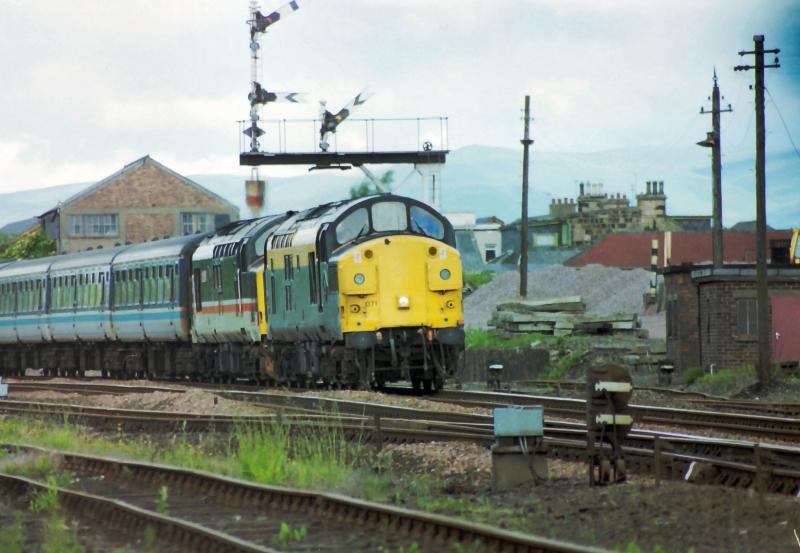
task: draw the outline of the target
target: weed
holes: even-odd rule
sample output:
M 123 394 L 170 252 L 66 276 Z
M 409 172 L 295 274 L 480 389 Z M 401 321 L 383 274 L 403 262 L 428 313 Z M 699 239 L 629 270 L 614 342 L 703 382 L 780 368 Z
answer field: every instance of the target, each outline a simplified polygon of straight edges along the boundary
M 407 547 L 403 546 L 399 546 L 396 552 L 399 553 L 419 553 L 420 549 L 417 543 L 413 543 Z M 393 553 L 392 549 L 382 547 L 379 553 Z
M 474 291 L 485 284 L 489 283 L 493 278 L 495 273 L 488 271 L 465 271 L 463 274 L 464 285 L 469 287 Z
M 47 510 L 52 511 L 56 510 L 58 506 L 58 494 L 55 476 L 52 475 L 47 478 L 47 488 L 43 490 L 37 490 L 32 492 L 29 508 L 32 512 L 39 512 Z
M 465 342 L 467 349 L 480 349 L 484 348 L 505 349 L 509 349 L 529 345 L 536 342 L 547 343 L 551 343 L 555 337 L 541 334 L 531 333 L 522 334 L 510 338 L 506 338 L 494 331 L 479 329 L 467 328 Z
M 44 532 L 43 549 L 45 553 L 83 553 L 84 549 L 78 541 L 77 534 L 77 526 L 74 524 L 68 525 L 57 509 L 54 509 L 45 525 Z
M 156 532 L 153 526 L 147 526 L 144 531 L 142 542 L 142 550 L 146 553 L 154 553 L 156 550 Z
M 589 351 L 585 348 L 578 348 L 562 358 L 554 365 L 545 370 L 545 371 L 538 376 L 543 379 L 551 379 L 555 380 L 563 378 L 568 370 L 575 366 Z
M 24 553 L 25 536 L 22 515 L 19 513 L 15 513 L 13 522 L 3 527 L 0 531 L 0 551 L 8 553 Z
M 681 376 L 683 380 L 686 385 L 692 385 L 700 378 L 704 375 L 704 370 L 698 367 L 689 367 L 683 372 Z
M 287 522 L 281 522 L 278 534 L 275 540 L 281 548 L 286 549 L 293 543 L 303 541 L 307 535 L 307 530 L 304 526 L 293 530 Z
M 156 500 L 156 510 L 159 514 L 166 515 L 168 511 L 168 486 L 162 485 L 159 489 L 158 493 L 158 497 Z

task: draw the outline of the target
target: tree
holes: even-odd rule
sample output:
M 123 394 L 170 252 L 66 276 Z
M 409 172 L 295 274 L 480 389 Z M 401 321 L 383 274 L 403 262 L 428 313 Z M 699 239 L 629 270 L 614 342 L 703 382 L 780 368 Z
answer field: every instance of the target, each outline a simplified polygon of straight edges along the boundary
M 380 191 L 376 185 L 370 180 L 365 178 L 360 184 L 350 188 L 350 198 L 354 199 L 372 195 L 376 195 L 380 193 Z M 385 189 L 390 190 L 394 179 L 394 170 L 386 170 L 380 178 L 379 180 Z
M 50 256 L 55 254 L 55 241 L 51 238 L 41 229 L 37 229 L 36 231 L 22 235 L 8 242 L 4 245 L 0 245 L 0 257 L 7 259 L 25 259 Z

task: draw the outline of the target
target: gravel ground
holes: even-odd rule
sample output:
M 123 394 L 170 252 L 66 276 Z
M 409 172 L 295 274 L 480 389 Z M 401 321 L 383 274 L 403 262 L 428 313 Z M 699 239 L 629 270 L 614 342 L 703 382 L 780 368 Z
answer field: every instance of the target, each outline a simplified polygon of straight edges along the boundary
M 548 460 L 549 481 L 537 486 L 522 486 L 511 492 L 494 492 L 491 488 L 491 455 L 488 450 L 472 445 L 433 443 L 387 447 L 396 471 L 409 477 L 441 479 L 438 492 L 425 501 L 444 507 L 446 513 L 510 529 L 587 545 L 623 550 L 633 541 L 645 550 L 684 553 L 694 547 L 696 553 L 721 552 L 798 552 L 793 530 L 800 527 L 800 505 L 796 498 L 768 495 L 761 500 L 749 491 L 688 484 L 681 482 L 663 482 L 658 488 L 650 477 L 634 475 L 625 483 L 604 487 L 588 487 L 585 464 Z
M 250 415 L 267 414 L 274 412 L 268 408 L 249 403 L 221 398 L 212 393 L 198 389 L 189 389 L 183 393 L 160 392 L 140 393 L 133 393 L 122 395 L 105 394 L 87 395 L 52 391 L 14 392 L 12 387 L 9 399 L 65 403 L 88 406 L 141 410 L 152 410 L 182 413 L 240 415 Z
M 586 304 L 588 314 L 607 315 L 623 312 L 641 313 L 642 309 L 642 296 L 649 289 L 650 273 L 642 269 L 624 269 L 604 267 L 599 265 L 589 265 L 579 268 L 568 267 L 561 265 L 554 265 L 528 274 L 528 299 L 532 300 L 566 296 L 580 295 Z M 478 328 L 485 328 L 498 303 L 518 298 L 519 276 L 515 271 L 496 274 L 492 281 L 482 286 L 464 300 L 465 321 L 467 326 Z
M 318 391 L 308 392 L 303 395 L 309 395 L 334 398 L 344 400 L 378 403 L 386 405 L 439 412 L 449 412 L 487 415 L 492 413 L 490 409 L 466 407 L 449 403 L 433 401 L 411 396 L 403 396 L 370 391 L 356 391 L 344 390 L 334 391 L 328 390 L 323 392 Z

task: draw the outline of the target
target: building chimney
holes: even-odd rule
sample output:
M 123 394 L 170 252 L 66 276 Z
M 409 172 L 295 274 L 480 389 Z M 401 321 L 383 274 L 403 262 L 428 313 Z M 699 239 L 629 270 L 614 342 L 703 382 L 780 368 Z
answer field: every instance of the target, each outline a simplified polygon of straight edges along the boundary
M 662 195 L 664 194 L 664 181 L 660 181 L 659 184 L 659 194 Z
M 646 181 L 646 193 L 648 196 L 651 192 L 651 181 Z

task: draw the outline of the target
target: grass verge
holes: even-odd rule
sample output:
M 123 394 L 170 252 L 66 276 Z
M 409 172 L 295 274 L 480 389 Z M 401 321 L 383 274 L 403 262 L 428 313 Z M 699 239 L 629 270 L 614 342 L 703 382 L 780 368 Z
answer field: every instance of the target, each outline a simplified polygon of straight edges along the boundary
M 240 425 L 229 434 L 211 434 L 203 437 L 202 443 L 198 443 L 195 436 L 182 433 L 174 434 L 166 440 L 154 441 L 148 437 L 120 434 L 110 437 L 97 434 L 82 426 L 32 418 L 8 418 L 0 420 L 0 441 L 36 445 L 67 451 L 116 456 L 137 460 L 161 463 L 210 472 L 270 485 L 278 485 L 336 491 L 375 500 L 387 499 L 390 495 L 390 479 L 373 469 L 375 454 L 359 440 L 347 441 L 342 430 L 336 428 L 323 432 L 314 432 L 286 423 Z M 23 466 L 7 465 L 4 471 L 49 474 L 57 470 L 53 460 L 46 456 L 37 456 Z

